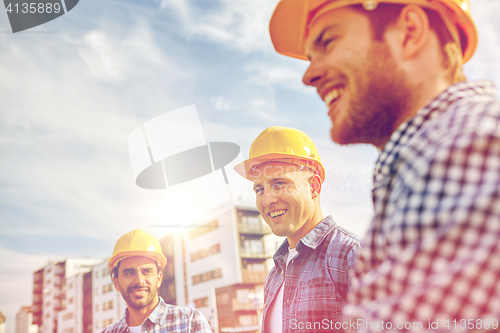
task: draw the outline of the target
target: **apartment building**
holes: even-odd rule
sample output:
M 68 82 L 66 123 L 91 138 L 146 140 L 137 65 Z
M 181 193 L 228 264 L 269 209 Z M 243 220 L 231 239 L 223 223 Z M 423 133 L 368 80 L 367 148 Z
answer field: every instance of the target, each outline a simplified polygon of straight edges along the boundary
M 0 333 L 6 333 L 6 319 L 4 315 L 0 312 Z
M 170 238 L 173 250 L 175 279 L 174 286 L 170 289 L 176 291 L 177 304 L 195 307 L 203 313 L 216 331 L 229 332 L 246 327 L 258 330 L 261 319 L 259 315 L 263 296 L 263 285 L 270 269 L 274 264 L 271 257 L 284 239 L 272 234 L 270 229 L 260 216 L 255 207 L 231 207 L 224 213 L 208 218 L 186 232 Z M 167 242 L 165 238 L 159 241 L 164 247 Z M 217 304 L 221 304 L 219 312 Z
M 18 333 L 38 333 L 38 325 L 34 325 L 33 322 L 33 312 L 32 314 L 31 306 L 23 306 L 16 315 L 16 325 L 15 332 Z
M 43 268 L 34 273 L 33 305 L 32 309 L 33 313 L 33 324 L 39 325 L 39 333 L 58 333 L 58 312 L 66 308 L 66 280 L 71 278 L 77 274 L 90 271 L 94 265 L 102 261 L 102 259 L 92 258 L 70 258 L 63 261 L 49 264 Z
M 92 272 L 92 280 L 91 293 L 92 297 L 91 301 L 92 311 L 92 332 L 97 333 L 101 333 L 104 328 L 122 318 L 125 312 L 126 304 L 121 295 L 114 287 L 107 264 L 107 259 L 101 263 L 93 267 Z

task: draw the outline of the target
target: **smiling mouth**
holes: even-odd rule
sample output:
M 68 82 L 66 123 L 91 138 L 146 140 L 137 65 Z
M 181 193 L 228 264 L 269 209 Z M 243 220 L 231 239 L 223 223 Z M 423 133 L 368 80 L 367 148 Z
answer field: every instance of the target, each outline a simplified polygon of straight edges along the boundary
M 149 288 L 131 288 L 129 292 L 133 294 L 134 295 L 138 296 L 142 296 L 146 295 L 149 291 Z
M 283 215 L 286 211 L 287 210 L 278 210 L 276 211 L 271 212 L 268 214 L 272 217 L 270 218 L 275 218 Z
M 331 107 L 342 95 L 344 91 L 344 87 L 342 86 L 340 86 L 333 89 L 327 94 L 325 95 L 324 100 L 324 101 L 328 107 Z

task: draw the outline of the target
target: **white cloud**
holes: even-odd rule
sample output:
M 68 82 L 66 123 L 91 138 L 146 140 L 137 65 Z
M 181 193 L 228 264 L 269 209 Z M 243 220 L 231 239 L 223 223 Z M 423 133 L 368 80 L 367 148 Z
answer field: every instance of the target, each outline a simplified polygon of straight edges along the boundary
M 256 0 L 252 1 L 242 0 L 221 0 L 214 9 L 196 9 L 194 6 L 188 7 L 185 1 L 178 0 L 172 1 L 163 0 L 160 6 L 161 10 L 168 7 L 178 12 L 184 22 L 185 28 L 189 33 L 206 37 L 215 42 L 225 44 L 226 47 L 239 50 L 245 53 L 256 51 L 267 51 L 272 52 L 272 48 L 268 28 L 270 18 L 275 7 L 278 1 L 274 0 Z
M 260 85 L 264 85 L 279 86 L 296 91 L 307 93 L 307 91 L 314 91 L 311 89 L 307 89 L 305 85 L 302 82 L 302 77 L 309 63 L 307 62 L 278 56 L 276 60 L 274 59 L 270 61 L 262 62 L 252 62 L 246 65 L 245 69 L 250 75 L 249 82 Z
M 214 107 L 216 110 L 223 111 L 227 111 L 230 109 L 230 105 L 229 101 L 225 98 L 221 96 L 219 96 L 219 97 L 211 99 L 212 103 L 214 103 Z

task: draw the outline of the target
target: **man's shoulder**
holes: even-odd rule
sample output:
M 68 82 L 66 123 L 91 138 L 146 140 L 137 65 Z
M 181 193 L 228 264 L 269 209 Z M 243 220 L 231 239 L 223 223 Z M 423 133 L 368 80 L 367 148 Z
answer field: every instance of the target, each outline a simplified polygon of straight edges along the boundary
M 165 316 L 174 315 L 172 316 L 181 317 L 188 317 L 186 318 L 200 314 L 200 311 L 194 308 L 181 306 L 173 305 L 165 303 L 165 306 L 164 306 L 161 314 Z
M 337 224 L 332 219 L 332 226 L 321 245 L 321 246 L 316 249 L 319 253 L 324 253 L 326 259 L 330 262 L 333 257 L 336 260 L 346 260 L 355 254 L 361 243 L 361 237 L 354 233 Z
M 341 226 L 336 223 L 327 240 L 330 248 L 337 248 L 335 247 L 345 248 L 350 250 L 359 246 L 361 242 L 361 237 L 353 232 L 348 230 Z

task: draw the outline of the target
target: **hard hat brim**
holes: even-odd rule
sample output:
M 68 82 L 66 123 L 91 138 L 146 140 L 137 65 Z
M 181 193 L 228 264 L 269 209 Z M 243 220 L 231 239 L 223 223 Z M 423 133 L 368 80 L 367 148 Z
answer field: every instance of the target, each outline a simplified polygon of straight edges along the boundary
M 117 266 L 119 262 L 127 258 L 131 257 L 140 256 L 149 258 L 155 261 L 158 265 L 158 270 L 161 271 L 165 268 L 167 260 L 163 254 L 157 252 L 151 251 L 125 251 L 127 252 L 122 252 L 114 256 L 108 260 L 108 267 L 111 272 Z
M 303 156 L 291 156 L 290 154 L 278 153 L 272 153 L 248 159 L 236 165 L 233 169 L 239 174 L 243 177 L 252 181 L 256 178 L 249 171 L 257 167 L 262 164 L 269 162 L 280 162 L 293 164 L 301 166 L 306 166 L 312 169 L 316 173 L 320 176 L 322 182 L 324 182 L 325 176 L 325 170 L 322 164 L 315 159 Z

